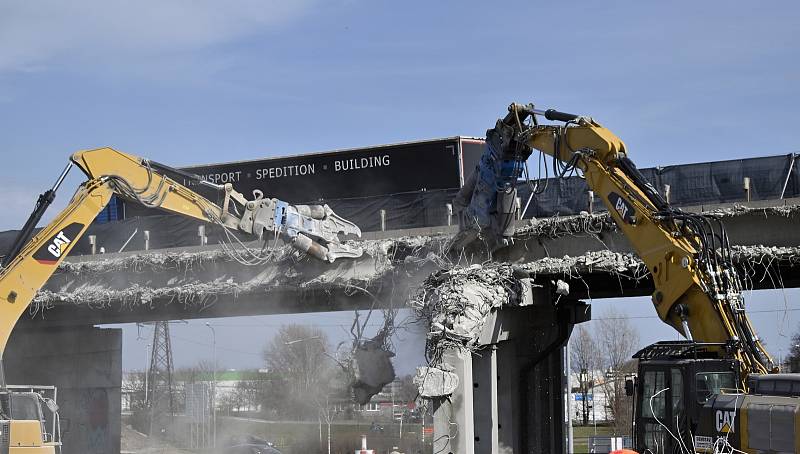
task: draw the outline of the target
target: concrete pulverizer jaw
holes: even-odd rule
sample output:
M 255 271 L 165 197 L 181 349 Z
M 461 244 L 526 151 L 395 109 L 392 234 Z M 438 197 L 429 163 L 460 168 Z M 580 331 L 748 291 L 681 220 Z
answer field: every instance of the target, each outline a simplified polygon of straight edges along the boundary
M 358 226 L 336 214 L 328 205 L 291 205 L 287 203 L 278 201 L 275 207 L 275 221 L 279 230 L 290 239 L 293 246 L 302 251 L 321 260 L 332 263 L 339 258 L 358 258 L 364 253 L 362 248 L 342 243 L 341 235 L 350 235 L 361 236 L 361 231 Z
M 333 242 L 339 242 L 339 235 L 353 235 L 360 238 L 362 234 L 361 230 L 357 225 L 350 221 L 343 218 L 337 214 L 326 204 L 322 207 L 325 214 L 323 221 L 324 225 L 324 229 L 329 236 L 329 238 L 325 238 L 326 241 Z
M 315 206 L 314 208 L 321 208 L 324 213 L 322 219 L 318 219 L 315 225 L 319 229 L 315 232 L 309 232 L 310 236 L 314 237 L 322 243 L 327 249 L 327 260 L 332 263 L 339 258 L 359 258 L 363 253 L 363 249 L 360 247 L 343 243 L 340 236 L 345 236 L 352 235 L 360 238 L 362 233 L 360 228 L 352 222 L 343 218 L 337 214 L 326 204 L 321 207 Z
M 336 214 L 328 205 L 293 205 L 277 199 L 260 199 L 247 203 L 246 211 L 239 224 L 242 230 L 262 237 L 267 231 L 276 234 L 296 248 L 320 260 L 332 263 L 339 258 L 359 258 L 363 253 L 363 248 L 354 245 L 344 244 L 340 235 L 354 235 L 361 238 L 361 230 L 358 226 Z

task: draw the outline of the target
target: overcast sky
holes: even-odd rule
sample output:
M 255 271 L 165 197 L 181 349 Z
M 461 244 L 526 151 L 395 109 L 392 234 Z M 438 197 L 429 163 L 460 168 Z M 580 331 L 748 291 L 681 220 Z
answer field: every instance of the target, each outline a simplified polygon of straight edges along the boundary
M 107 145 L 173 165 L 199 164 L 456 135 L 482 136 L 513 100 L 594 116 L 625 140 L 633 160 L 642 167 L 798 152 L 800 65 L 797 40 L 800 6 L 797 2 L 674 1 L 580 2 L 392 2 L 345 0 L 259 0 L 142 2 L 86 0 L 80 2 L 11 0 L 0 3 L 0 187 L 4 203 L 0 230 L 20 227 L 39 192 L 50 186 L 73 151 Z M 288 319 L 337 325 L 346 315 L 276 317 L 224 320 L 233 327 L 225 339 L 225 363 L 232 367 L 257 365 L 260 348 L 272 328 Z M 176 364 L 192 363 L 207 352 L 209 334 L 201 322 L 175 328 Z M 756 314 L 757 326 L 775 350 L 789 345 L 784 334 L 798 325 L 795 312 Z M 797 291 L 750 298 L 757 308 L 799 308 Z M 144 345 L 130 328 L 126 332 L 125 367 L 141 365 Z M 669 330 L 653 318 L 637 319 L 644 333 L 668 336 Z M 653 317 L 649 303 L 635 299 L 624 302 L 626 312 Z M 55 205 L 61 207 L 81 178 L 73 173 Z M 620 302 L 601 302 L 596 309 Z

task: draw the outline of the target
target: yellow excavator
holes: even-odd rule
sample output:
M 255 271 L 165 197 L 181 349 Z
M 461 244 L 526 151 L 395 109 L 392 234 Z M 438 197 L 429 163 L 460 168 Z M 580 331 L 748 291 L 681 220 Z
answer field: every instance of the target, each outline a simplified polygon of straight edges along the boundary
M 39 197 L 36 207 L 3 260 L 0 272 L 0 360 L 16 322 L 25 311 L 38 290 L 42 287 L 113 195 L 217 225 L 231 233 L 241 232 L 262 238 L 279 237 L 310 256 L 331 263 L 340 258 L 357 258 L 363 253 L 359 247 L 342 241 L 341 235 L 361 236 L 361 231 L 356 225 L 338 216 L 326 205 L 292 205 L 256 192 L 252 201 L 246 198 L 229 184 L 219 185 L 170 167 L 108 148 L 76 152 L 53 187 Z M 44 422 L 42 403 L 53 413 L 57 413 L 57 403 L 35 392 L 14 392 L 6 384 L 0 361 L 0 453 L 23 454 L 48 454 L 60 450 L 60 437 L 56 426 L 49 432 Z M 35 228 L 73 165 L 79 167 L 88 178 L 78 189 L 70 202 L 58 216 L 34 235 Z M 177 174 L 192 182 L 210 187 L 220 192 L 223 202 L 220 206 L 169 178 L 167 174 Z
M 638 384 L 629 388 L 636 394 L 634 444 L 638 452 L 800 452 L 800 376 L 774 373 L 778 371 L 745 313 L 741 282 L 732 259 L 729 240 L 720 219 L 687 212 L 671 206 L 635 167 L 622 140 L 592 118 L 515 103 L 487 134 L 487 146 L 477 170 L 460 193 L 462 238 L 483 237 L 484 243 L 502 247 L 513 241 L 513 223 L 516 183 L 529 156 L 537 149 L 550 159 L 558 177 L 578 171 L 584 175 L 588 186 L 604 202 L 611 216 L 651 273 L 655 289 L 651 300 L 660 318 L 684 336 L 686 341 L 657 343 L 637 353 L 639 361 Z M 560 123 L 540 124 L 537 116 Z

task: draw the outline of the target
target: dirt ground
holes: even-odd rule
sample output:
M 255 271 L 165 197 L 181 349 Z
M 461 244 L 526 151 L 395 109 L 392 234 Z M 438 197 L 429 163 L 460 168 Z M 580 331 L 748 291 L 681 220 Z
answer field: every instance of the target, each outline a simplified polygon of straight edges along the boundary
M 157 439 L 152 439 L 141 433 L 135 430 L 129 425 L 123 423 L 121 434 L 121 454 L 189 454 L 193 452 L 172 446 L 168 443 Z

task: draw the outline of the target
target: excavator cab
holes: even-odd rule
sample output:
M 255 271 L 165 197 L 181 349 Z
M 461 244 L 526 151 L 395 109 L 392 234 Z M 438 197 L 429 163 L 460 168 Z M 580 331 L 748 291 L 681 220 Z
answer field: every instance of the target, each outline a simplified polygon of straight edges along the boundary
M 634 447 L 639 452 L 683 452 L 688 448 L 689 452 L 694 452 L 693 447 L 697 441 L 696 436 L 704 406 L 716 395 L 735 388 L 738 381 L 738 362 L 732 359 L 722 358 L 718 352 L 721 344 L 706 344 L 687 341 L 669 341 L 654 344 L 644 348 L 633 356 L 639 360 L 637 381 L 633 388 L 634 398 Z
M 5 430 L 0 430 L 0 453 L 8 453 L 13 454 L 19 452 L 42 454 L 53 454 L 60 452 L 61 442 L 61 427 L 58 412 L 58 406 L 55 402 L 57 392 L 54 386 L 8 386 L 8 394 L 11 410 L 11 420 L 0 421 L 0 426 Z

